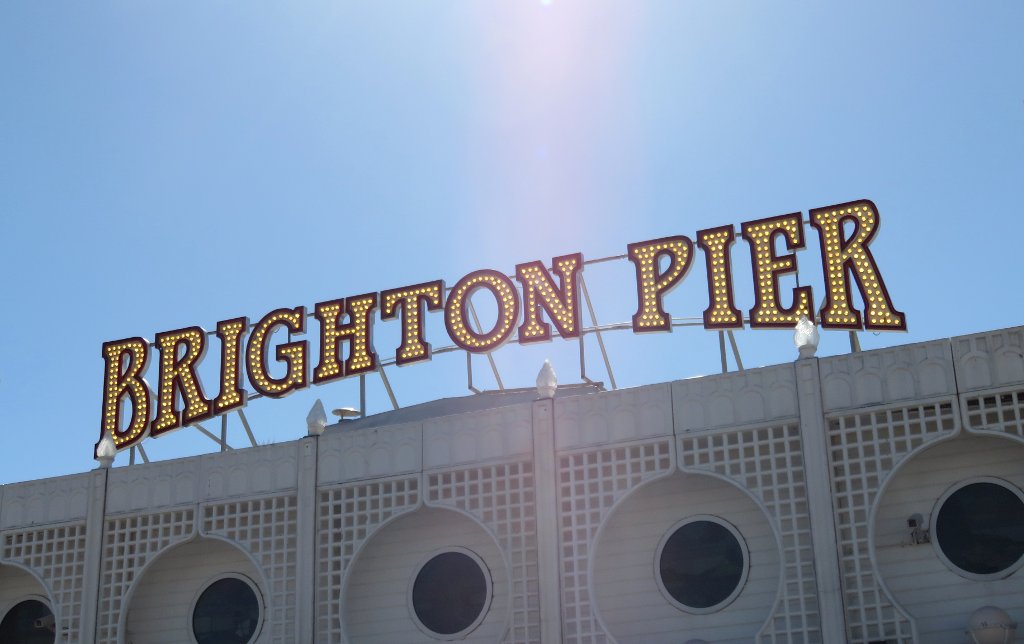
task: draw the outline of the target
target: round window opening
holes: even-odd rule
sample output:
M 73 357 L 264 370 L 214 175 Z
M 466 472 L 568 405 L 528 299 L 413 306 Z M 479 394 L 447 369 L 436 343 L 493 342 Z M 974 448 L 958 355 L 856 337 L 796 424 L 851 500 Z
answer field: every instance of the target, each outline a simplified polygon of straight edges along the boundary
M 0 623 L 0 642 L 16 642 L 22 644 L 52 644 L 55 640 L 55 625 L 53 613 L 47 605 L 41 601 L 33 599 L 28 599 L 18 603 L 7 612 Z
M 453 639 L 466 634 L 479 625 L 485 615 L 491 596 L 490 581 L 483 562 L 471 551 L 459 549 L 447 551 L 433 556 L 423 564 L 416 576 L 410 592 L 411 606 L 420 627 L 433 636 L 445 639 Z
M 249 581 L 237 576 L 220 578 L 208 585 L 197 599 L 192 615 L 193 636 L 198 644 L 247 644 L 255 639 L 260 623 L 260 603 L 254 587 Z
M 746 580 L 748 565 L 748 555 L 745 544 L 736 528 L 717 517 L 704 516 L 690 518 L 676 525 L 665 537 L 659 547 L 657 558 L 657 579 L 659 587 L 668 600 L 681 609 L 689 612 L 706 613 L 717 611 L 732 602 L 739 594 Z
M 959 574 L 977 579 L 1001 578 L 1017 570 L 1024 561 L 1024 498 L 1020 490 L 1003 481 L 989 478 L 955 486 L 940 499 L 934 531 L 935 543 L 943 559 Z

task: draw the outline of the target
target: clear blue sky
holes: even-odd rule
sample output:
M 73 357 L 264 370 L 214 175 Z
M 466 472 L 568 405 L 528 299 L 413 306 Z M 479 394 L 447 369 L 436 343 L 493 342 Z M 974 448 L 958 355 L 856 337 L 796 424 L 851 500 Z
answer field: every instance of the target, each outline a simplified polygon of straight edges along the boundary
M 506 1 L 347 3 L 9 2 L 0 7 L 0 264 L 3 270 L 0 340 L 0 483 L 89 470 L 99 425 L 103 342 L 244 315 L 255 321 L 268 311 L 441 278 L 451 284 L 474 268 L 513 271 L 515 264 L 580 250 L 587 258 L 622 254 L 627 243 L 865 198 L 877 203 L 884 223 L 873 248 L 896 305 L 907 314 L 909 334 L 860 334 L 865 349 L 1021 324 L 1021 205 L 1024 198 L 1024 3 L 663 3 Z M 607 338 L 619 386 L 632 386 L 719 371 L 716 333 L 682 329 L 654 338 L 621 332 Z M 318 396 L 328 408 L 359 404 L 356 382 L 344 381 L 310 389 L 280 401 L 256 400 L 247 409 L 260 441 L 288 441 L 305 434 L 304 415 Z M 389 373 L 402 405 L 466 393 L 464 358 L 453 354 Z M 507 386 L 530 386 L 544 357 L 551 357 L 563 383 L 580 380 L 574 344 L 559 339 L 539 347 L 506 346 L 494 355 Z M 585 271 L 602 323 L 626 321 L 635 306 L 631 264 L 620 261 Z M 745 330 L 736 334 L 747 367 L 793 360 L 790 333 Z M 666 302 L 674 316 L 698 316 L 707 304 L 701 255 L 684 284 Z M 145 446 L 158 459 L 217 449 L 186 429 Z M 739 307 L 752 307 L 746 245 L 734 248 Z M 802 283 L 821 284 L 816 233 L 800 256 Z M 396 323 L 377 323 L 377 351 L 391 356 L 397 343 Z M 821 355 L 848 350 L 845 331 L 823 337 Z M 379 379 L 369 379 L 370 413 L 388 408 Z M 607 381 L 592 337 L 588 342 L 591 376 Z M 449 344 L 435 313 L 427 332 L 435 347 Z M 479 384 L 493 388 L 483 357 L 476 359 Z M 232 443 L 243 444 L 237 417 L 231 418 Z

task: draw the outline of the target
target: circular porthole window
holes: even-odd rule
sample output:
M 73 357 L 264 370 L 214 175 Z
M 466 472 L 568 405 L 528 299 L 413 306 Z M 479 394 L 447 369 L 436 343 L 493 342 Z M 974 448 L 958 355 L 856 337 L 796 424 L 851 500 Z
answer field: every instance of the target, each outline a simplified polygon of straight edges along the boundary
M 492 585 L 488 569 L 480 558 L 473 552 L 462 548 L 449 548 L 442 552 L 433 554 L 419 567 L 409 591 L 409 602 L 414 621 L 421 630 L 433 637 L 446 640 L 459 639 L 474 630 L 485 618 L 492 596 Z
M 655 575 L 659 588 L 668 601 L 679 609 L 693 613 L 711 613 L 724 608 L 738 596 L 745 583 L 749 566 L 749 557 L 745 542 L 735 527 L 720 518 L 708 515 L 700 515 L 683 520 L 672 527 L 659 544 L 655 562 Z
M 17 642 L 21 644 L 52 644 L 55 640 L 55 625 L 54 616 L 48 605 L 39 599 L 29 598 L 16 603 L 5 613 L 0 621 L 0 642 Z
M 976 580 L 1000 579 L 1010 575 L 1024 565 L 1024 493 L 1016 486 L 997 478 L 985 477 L 968 480 L 955 485 L 940 498 L 933 513 L 934 518 L 933 542 L 941 560 L 959 575 Z
M 249 578 L 233 574 L 219 577 L 205 586 L 197 598 L 192 611 L 192 633 L 197 644 L 247 644 L 256 640 L 262 621 L 262 604 L 257 587 Z

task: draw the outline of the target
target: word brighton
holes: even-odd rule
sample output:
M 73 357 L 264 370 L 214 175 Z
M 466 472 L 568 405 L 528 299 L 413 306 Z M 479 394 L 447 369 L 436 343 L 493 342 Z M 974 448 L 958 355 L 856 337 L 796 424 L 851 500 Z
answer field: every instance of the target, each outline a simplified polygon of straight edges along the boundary
M 319 325 L 319 353 L 311 378 L 315 385 L 375 370 L 379 366 L 372 335 L 376 309 L 382 320 L 398 320 L 403 335 L 394 357 L 398 366 L 431 359 L 431 345 L 423 335 L 426 312 L 442 311 L 450 341 L 467 352 L 484 353 L 496 349 L 515 333 L 520 344 L 548 341 L 554 332 L 564 338 L 576 338 L 581 332 L 577 279 L 585 264 L 580 252 L 554 258 L 550 270 L 539 260 L 516 265 L 515 282 L 502 272 L 487 269 L 470 272 L 449 289 L 439 280 L 317 303 L 313 313 Z M 156 401 L 144 378 L 151 344 L 139 336 L 105 343 L 101 352 L 106 363 L 100 439 L 109 434 L 118 448 L 126 448 L 148 435 L 156 436 L 244 406 L 248 397 L 242 382 L 242 365 L 254 390 L 265 397 L 281 397 L 308 386 L 310 358 L 307 341 L 290 339 L 306 332 L 306 308 L 274 309 L 252 326 L 245 316 L 221 321 L 215 326 L 220 350 L 220 384 L 217 397 L 209 398 L 196 370 L 207 349 L 207 332 L 198 325 L 156 334 L 154 343 L 159 355 Z M 879 213 L 872 202 L 865 200 L 810 210 L 810 222 L 818 232 L 827 293 L 819 314 L 821 327 L 835 329 L 906 330 L 905 315 L 894 308 L 869 247 L 879 225 Z M 802 316 L 814 320 L 811 286 L 793 288 L 790 307 L 782 306 L 779 277 L 797 271 L 796 253 L 777 254 L 775 240 L 781 235 L 789 252 L 805 248 L 800 212 L 742 223 L 741 234 L 749 247 L 756 301 L 747 318 L 750 328 L 792 328 Z M 663 309 L 663 297 L 683 279 L 692 263 L 694 242 L 684 235 L 628 244 L 627 257 L 635 265 L 637 308 L 631 322 L 634 333 L 671 331 L 671 316 Z M 730 253 L 735 237 L 734 228 L 730 225 L 698 231 L 695 238 L 706 262 L 709 304 L 702 317 L 706 329 L 743 328 L 744 319 L 734 302 Z M 467 306 L 476 292 L 485 292 L 496 302 L 497 318 L 490 330 L 475 331 L 467 321 Z M 278 328 L 288 329 L 289 341 L 276 346 L 273 359 L 286 367 L 283 377 L 271 377 L 268 355 L 271 335 Z M 859 287 L 865 311 L 854 309 L 850 288 L 851 279 Z M 129 422 L 122 423 L 122 405 L 127 396 L 131 413 Z

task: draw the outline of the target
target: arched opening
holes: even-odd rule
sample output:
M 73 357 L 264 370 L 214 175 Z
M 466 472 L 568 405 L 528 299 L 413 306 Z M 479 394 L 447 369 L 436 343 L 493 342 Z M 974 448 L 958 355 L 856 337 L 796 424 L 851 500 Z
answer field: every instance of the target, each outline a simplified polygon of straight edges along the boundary
M 124 644 L 247 644 L 255 642 L 262 630 L 267 612 L 265 591 L 261 586 L 262 575 L 250 558 L 240 548 L 219 539 L 198 538 L 170 548 L 148 565 L 131 589 L 125 619 Z
M 52 644 L 56 639 L 57 625 L 52 605 L 44 587 L 37 578 L 27 571 L 14 565 L 0 565 L 0 642 L 17 642 L 27 644 Z

